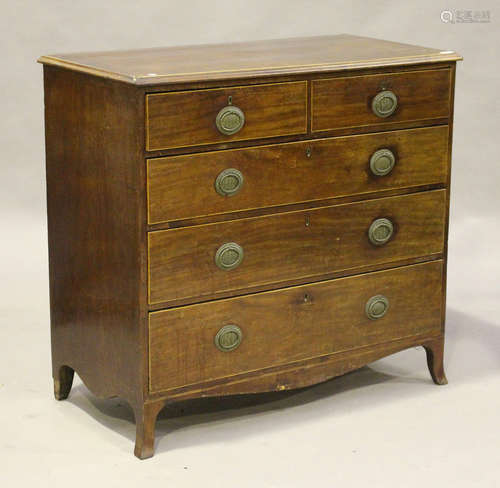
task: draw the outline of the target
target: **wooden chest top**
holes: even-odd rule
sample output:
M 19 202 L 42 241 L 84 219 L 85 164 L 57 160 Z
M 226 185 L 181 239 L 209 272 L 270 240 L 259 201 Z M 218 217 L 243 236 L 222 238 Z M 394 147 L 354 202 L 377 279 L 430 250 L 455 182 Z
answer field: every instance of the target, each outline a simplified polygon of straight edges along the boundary
M 202 81 L 235 78 L 252 78 L 290 74 L 329 72 L 335 71 L 448 61 L 456 61 L 462 59 L 456 52 L 423 47 L 345 34 L 338 35 L 257 41 L 228 44 L 164 47 L 137 50 L 45 55 L 38 59 L 41 63 L 60 66 L 106 78 L 115 79 L 138 85 L 151 85 L 173 83 L 191 83 Z

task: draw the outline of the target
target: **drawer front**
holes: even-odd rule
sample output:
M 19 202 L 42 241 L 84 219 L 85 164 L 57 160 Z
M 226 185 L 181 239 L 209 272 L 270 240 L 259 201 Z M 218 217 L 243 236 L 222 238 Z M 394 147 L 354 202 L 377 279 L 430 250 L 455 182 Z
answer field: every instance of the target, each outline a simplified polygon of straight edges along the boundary
M 433 262 L 302 286 L 177 308 L 151 313 L 149 319 L 150 391 L 160 391 L 277 366 L 343 351 L 417 335 L 439 335 L 441 328 L 442 282 L 442 261 Z
M 222 294 L 262 286 L 276 285 L 283 286 L 289 281 L 324 276 L 334 272 L 370 265 L 375 265 L 439 253 L 443 251 L 446 198 L 446 189 L 409 195 L 272 215 L 190 227 L 150 232 L 148 241 L 149 257 L 149 299 L 151 304 L 179 300 L 209 298 Z M 390 232 L 392 225 L 392 237 L 384 244 L 376 240 Z M 376 245 L 369 240 L 370 233 Z M 389 223 L 378 219 L 389 219 Z
M 146 95 L 146 150 L 151 151 L 179 147 L 193 146 L 243 140 L 301 134 L 307 132 L 307 81 L 295 82 L 178 92 L 154 94 Z
M 317 80 L 312 82 L 312 132 L 366 126 L 376 128 L 390 128 L 392 124 L 449 117 L 450 108 L 450 91 L 451 77 L 449 68 L 433 70 L 346 77 Z
M 148 218 L 150 224 L 273 206 L 283 205 L 377 191 L 443 183 L 447 181 L 447 166 L 448 125 L 365 135 L 341 137 L 321 140 L 268 146 L 153 159 L 148 159 Z M 386 173 L 379 169 L 392 158 L 393 169 Z

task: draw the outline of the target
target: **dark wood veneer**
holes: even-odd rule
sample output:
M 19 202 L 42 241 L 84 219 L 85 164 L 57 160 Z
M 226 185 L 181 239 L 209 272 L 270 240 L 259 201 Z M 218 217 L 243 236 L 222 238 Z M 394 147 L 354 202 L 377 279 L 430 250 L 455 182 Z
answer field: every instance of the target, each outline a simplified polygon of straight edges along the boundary
M 165 403 L 203 396 L 217 396 L 299 388 L 338 376 L 389 354 L 419 345 L 424 346 L 431 375 L 436 384 L 446 384 L 443 362 L 448 221 L 455 62 L 461 58 L 456 53 L 344 35 L 219 46 L 172 48 L 116 53 L 85 53 L 44 57 L 45 113 L 52 357 L 55 396 L 59 401 L 69 396 L 75 370 L 92 392 L 101 397 L 120 396 L 133 406 L 137 427 L 135 455 L 149 458 L 154 452 L 154 422 Z M 247 113 L 246 125 L 238 135 L 224 136 L 215 129 L 214 117 L 229 97 Z M 226 199 L 213 192 L 214 177 L 227 166 L 242 170 L 246 183 L 241 193 Z M 240 268 L 227 272 L 214 267 L 214 252 L 225 241 L 241 242 L 246 255 Z M 229 321 L 241 324 L 247 340 L 229 354 L 215 348 L 213 334 Z M 391 118 L 380 120 L 369 111 L 372 97 L 384 87 L 398 91 L 400 108 Z M 372 151 L 384 147 L 393 149 L 398 159 L 392 174 L 382 178 L 371 177 L 367 166 Z M 375 248 L 365 234 L 373 218 L 392 218 L 396 234 L 387 245 Z M 363 312 L 367 298 L 376 293 L 387 293 L 392 307 L 387 316 L 369 324 Z
M 383 190 L 412 188 L 428 185 L 446 184 L 447 178 L 448 126 L 431 127 L 292 143 L 153 159 L 148 159 L 148 224 L 198 218 L 281 205 L 293 204 L 352 195 L 358 196 L 367 193 L 375 193 Z M 216 192 L 214 184 L 217 176 L 228 167 L 240 170 L 244 178 L 242 189 L 235 195 L 228 197 L 221 196 Z M 390 149 L 396 157 L 396 166 L 387 176 L 376 176 L 370 170 L 369 161 L 374 152 L 382 148 Z M 186 199 L 186 191 L 191 197 Z
M 145 187 L 145 169 L 142 159 L 143 126 L 140 115 L 144 107 L 143 97 L 131 86 L 46 65 L 44 71 L 48 225 L 53 374 L 55 379 L 68 384 L 66 365 L 76 370 L 90 389 L 99 397 L 121 396 L 136 406 L 143 403 L 144 349 L 146 320 Z
M 151 313 L 149 321 L 150 361 L 150 388 L 152 392 L 167 390 L 186 385 L 197 385 L 222 377 L 230 377 L 235 380 L 242 373 L 288 364 L 298 361 L 388 342 L 420 334 L 439 335 L 441 327 L 442 260 L 427 263 L 330 281 L 234 298 Z M 223 324 L 236 324 L 243 330 L 244 342 L 231 354 L 213 350 L 214 337 Z M 388 297 L 390 305 L 387 316 L 379 320 L 371 320 L 365 315 L 364 305 L 369 298 L 380 293 Z
M 450 71 L 447 67 L 443 69 L 411 72 L 393 73 L 388 72 L 375 75 L 359 76 L 348 76 L 341 78 L 317 80 L 312 81 L 311 109 L 312 113 L 312 132 L 375 125 L 387 130 L 393 128 L 395 123 L 426 120 L 448 117 L 450 108 Z M 375 95 L 382 90 L 390 90 L 397 94 L 397 107 L 394 114 L 386 118 L 379 118 L 372 112 L 371 103 Z
M 356 268 L 371 264 L 380 264 L 443 252 L 446 190 L 435 191 L 368 201 L 267 216 L 149 233 L 149 300 L 151 304 L 173 300 L 189 299 L 192 303 L 202 298 L 210 298 L 221 292 L 236 292 L 252 286 L 278 283 L 299 278 L 314 278 L 332 272 Z M 222 270 L 215 265 L 216 250 L 226 242 L 235 242 L 244 249 L 243 262 L 236 269 Z M 394 237 L 384 246 L 374 246 L 368 239 L 368 228 L 376 218 L 389 218 L 395 226 Z
M 154 94 L 146 94 L 146 147 L 148 151 L 213 143 L 303 134 L 307 132 L 307 81 L 295 81 L 297 82 L 266 84 L 204 90 Z M 230 136 L 222 134 L 216 128 L 215 119 L 219 111 L 230 103 L 244 111 L 245 121 L 243 128 L 237 133 Z

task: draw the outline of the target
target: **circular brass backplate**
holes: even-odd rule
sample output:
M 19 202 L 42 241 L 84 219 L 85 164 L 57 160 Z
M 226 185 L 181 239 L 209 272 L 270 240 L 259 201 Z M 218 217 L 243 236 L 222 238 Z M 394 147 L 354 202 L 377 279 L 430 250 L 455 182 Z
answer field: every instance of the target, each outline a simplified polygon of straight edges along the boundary
M 243 174 L 238 170 L 233 168 L 229 168 L 222 171 L 217 177 L 215 183 L 215 188 L 218 193 L 223 196 L 233 196 L 241 190 L 244 181 Z
M 370 298 L 367 302 L 365 307 L 365 311 L 368 318 L 372 320 L 376 320 L 383 317 L 387 313 L 389 306 L 389 300 L 385 296 L 381 295 L 377 295 Z
M 232 105 L 228 105 L 220 110 L 216 117 L 216 125 L 219 131 L 223 134 L 228 135 L 232 135 L 236 133 L 241 130 L 244 125 L 245 121 L 245 117 L 243 111 L 239 108 Z
M 370 159 L 370 168 L 372 173 L 377 176 L 384 176 L 390 173 L 394 167 L 396 159 L 392 151 L 386 148 L 380 149 L 374 152 Z
M 221 269 L 226 270 L 230 270 L 235 268 L 240 265 L 242 261 L 244 256 L 244 252 L 242 247 L 236 243 L 232 242 L 224 244 L 220 246 L 216 253 L 215 258 L 215 262 L 217 266 Z
M 380 218 L 373 221 L 369 228 L 368 232 L 368 236 L 371 243 L 377 246 L 383 245 L 388 242 L 391 238 L 393 234 L 394 228 L 392 223 L 389 219 L 385 218 Z
M 228 352 L 233 350 L 237 348 L 241 343 L 243 336 L 241 329 L 237 325 L 231 324 L 222 327 L 217 333 L 214 340 L 216 347 L 220 350 L 224 352 Z
M 385 90 L 380 92 L 373 98 L 372 103 L 372 110 L 375 115 L 382 118 L 386 118 L 394 113 L 397 107 L 398 101 L 396 96 L 391 90 Z

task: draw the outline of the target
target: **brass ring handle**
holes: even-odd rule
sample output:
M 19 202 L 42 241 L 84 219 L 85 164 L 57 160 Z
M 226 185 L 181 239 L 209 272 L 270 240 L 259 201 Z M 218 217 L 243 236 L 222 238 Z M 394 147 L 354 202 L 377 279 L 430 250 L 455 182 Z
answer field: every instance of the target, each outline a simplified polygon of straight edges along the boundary
M 390 173 L 394 167 L 396 160 L 395 156 L 391 150 L 384 148 L 385 149 L 380 149 L 374 152 L 370 159 L 370 169 L 372 173 L 376 176 L 384 176 Z
M 238 170 L 233 168 L 229 168 L 222 171 L 217 177 L 215 183 L 215 188 L 218 194 L 222 196 L 233 196 L 241 190 L 243 183 L 244 178 L 242 173 Z
M 231 270 L 239 266 L 243 259 L 244 255 L 243 248 L 238 244 L 233 242 L 229 242 L 224 244 L 218 248 L 215 257 L 215 262 L 218 267 L 223 270 Z
M 242 331 L 237 325 L 231 324 L 223 327 L 218 331 L 214 339 L 215 344 L 218 349 L 223 352 L 228 352 L 233 350 L 237 348 L 241 343 L 243 336 Z
M 365 311 L 368 318 L 372 320 L 376 320 L 381 318 L 387 313 L 389 306 L 389 300 L 385 296 L 381 295 L 375 295 L 368 300 L 365 307 Z
M 232 135 L 236 133 L 241 130 L 244 125 L 245 121 L 245 117 L 243 111 L 239 108 L 232 105 L 228 105 L 219 111 L 216 117 L 216 124 L 217 128 L 222 134 L 227 135 Z
M 385 90 L 380 92 L 373 98 L 372 103 L 372 110 L 375 115 L 381 118 L 386 118 L 393 114 L 397 108 L 398 102 L 397 96 L 390 90 Z
M 368 236 L 371 243 L 376 246 L 380 246 L 386 244 L 391 238 L 393 234 L 394 228 L 393 223 L 389 219 L 385 218 L 380 218 L 373 221 L 369 228 L 368 232 Z

